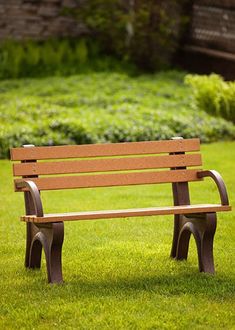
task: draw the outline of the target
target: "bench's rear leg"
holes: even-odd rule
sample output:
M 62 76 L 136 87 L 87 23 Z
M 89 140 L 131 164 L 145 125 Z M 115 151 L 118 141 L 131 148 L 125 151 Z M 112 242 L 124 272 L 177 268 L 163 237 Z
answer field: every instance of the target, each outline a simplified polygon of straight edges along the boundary
M 190 200 L 188 183 L 186 182 L 182 182 L 180 183 L 173 183 L 172 186 L 173 195 L 174 203 L 175 206 L 182 205 L 190 205 Z M 172 245 L 171 254 L 170 254 L 172 258 L 176 258 L 178 244 L 179 236 L 181 229 L 185 222 L 184 220 L 184 216 L 182 215 L 174 215 L 174 228 Z M 184 235 L 184 237 L 182 237 L 181 252 L 181 259 L 187 259 L 188 250 L 190 235 Z
M 215 273 L 214 267 L 213 248 L 213 244 L 214 236 L 216 229 L 216 213 L 210 213 L 208 214 L 201 214 L 194 217 L 184 218 L 181 224 L 181 228 L 179 233 L 176 252 L 175 258 L 178 260 L 187 259 L 188 248 L 190 236 L 192 233 L 196 242 L 197 248 L 199 268 L 199 272 Z
M 38 240 L 36 245 L 35 243 L 31 249 L 33 239 L 38 232 L 38 228 L 32 223 L 27 223 L 26 226 L 26 243 L 25 262 L 25 267 L 30 268 L 40 268 L 41 266 L 42 245 Z
M 178 246 L 179 235 L 183 225 L 184 225 L 185 222 L 183 216 L 181 215 L 175 215 L 174 218 L 174 230 L 173 234 L 172 247 L 170 256 L 173 258 L 176 258 Z M 191 233 L 185 233 L 185 235 L 181 237 L 180 254 L 180 259 L 183 260 L 183 259 L 187 259 L 189 244 Z
M 26 242 L 25 263 L 25 267 L 30 268 L 40 268 L 41 264 L 41 259 L 42 247 L 40 243 L 35 245 L 32 252 L 31 249 L 32 242 L 34 238 L 38 231 L 38 228 L 32 223 L 27 223 L 26 226 Z M 29 192 L 25 192 L 24 194 L 25 202 L 26 215 L 32 214 L 35 214 L 35 212 L 32 198 Z
M 175 215 L 174 224 L 174 229 L 172 246 L 171 255 L 172 258 L 176 258 L 178 260 L 187 260 L 188 255 L 189 243 L 191 235 L 191 232 L 186 230 L 180 235 L 181 230 L 184 224 L 185 224 L 184 217 L 181 215 Z M 179 238 L 180 236 L 180 240 L 179 242 Z

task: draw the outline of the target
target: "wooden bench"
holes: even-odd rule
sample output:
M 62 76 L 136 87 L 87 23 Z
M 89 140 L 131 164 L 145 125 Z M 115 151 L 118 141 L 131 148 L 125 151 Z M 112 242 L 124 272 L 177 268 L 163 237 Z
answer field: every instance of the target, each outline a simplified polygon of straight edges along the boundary
M 200 143 L 199 139 L 188 139 L 176 138 L 171 140 L 144 142 L 84 145 L 37 147 L 31 145 L 11 149 L 11 160 L 20 162 L 13 165 L 14 176 L 21 177 L 14 180 L 16 192 L 24 192 L 26 215 L 21 216 L 21 220 L 27 222 L 27 232 L 25 266 L 29 268 L 40 268 L 42 247 L 45 252 L 48 277 L 48 282 L 53 283 L 62 282 L 61 254 L 64 234 L 63 222 L 70 220 L 84 220 L 161 215 L 174 214 L 174 229 L 171 256 L 178 260 L 187 259 L 189 241 L 191 232 L 196 240 L 200 272 L 214 273 L 213 250 L 213 239 L 216 228 L 216 212 L 231 210 L 225 186 L 221 176 L 215 171 L 204 171 L 195 167 L 201 166 Z M 172 183 L 173 206 L 129 209 L 49 214 L 44 213 L 40 195 L 40 191 L 49 190 L 102 187 L 151 184 L 159 184 L 162 183 Z M 199 181 L 208 176 L 215 181 L 220 195 L 221 203 L 217 204 L 210 204 L 190 205 L 188 182 Z M 186 167 L 193 167 L 191 170 Z

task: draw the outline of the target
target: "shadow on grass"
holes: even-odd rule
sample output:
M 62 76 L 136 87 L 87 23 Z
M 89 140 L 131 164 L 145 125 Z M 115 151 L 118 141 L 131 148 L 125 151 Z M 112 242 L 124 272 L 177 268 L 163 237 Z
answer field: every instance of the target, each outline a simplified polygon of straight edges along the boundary
M 210 275 L 201 274 L 195 275 L 184 274 L 180 275 L 166 275 L 151 277 L 138 277 L 130 279 L 120 279 L 113 281 L 109 279 L 95 282 L 85 281 L 75 277 L 71 282 L 65 285 L 74 286 L 74 294 L 78 293 L 93 296 L 95 295 L 102 296 L 120 292 L 123 291 L 130 293 L 134 291 L 147 291 L 170 296 L 184 294 L 205 295 L 209 298 L 215 299 L 218 298 L 231 298 L 235 293 L 235 280 L 228 278 L 214 277 Z
M 184 269 L 175 274 L 171 274 L 151 276 L 139 275 L 138 276 L 118 277 L 114 279 L 108 276 L 102 279 L 85 279 L 78 275 L 73 276 L 62 284 L 58 285 L 57 284 L 51 285 L 47 284 L 44 276 L 37 271 L 26 271 L 27 284 L 20 289 L 33 292 L 39 288 L 43 288 L 44 293 L 55 297 L 59 294 L 63 295 L 63 299 L 69 299 L 69 300 L 105 297 L 108 298 L 126 295 L 130 298 L 135 297 L 138 293 L 149 292 L 150 294 L 168 297 L 180 296 L 186 294 L 205 298 L 211 300 L 228 300 L 234 298 L 235 292 L 235 278 L 230 277 L 223 274 L 215 275 L 200 273 L 196 270 L 192 273 L 186 273 Z

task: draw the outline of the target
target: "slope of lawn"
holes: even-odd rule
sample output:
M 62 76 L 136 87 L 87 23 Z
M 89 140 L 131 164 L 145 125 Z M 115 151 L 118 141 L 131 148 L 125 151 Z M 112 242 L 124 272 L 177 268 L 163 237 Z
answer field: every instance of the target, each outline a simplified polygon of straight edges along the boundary
M 199 110 L 193 106 L 192 97 L 192 90 L 184 84 L 184 72 L 170 71 L 151 75 L 143 75 L 136 77 L 131 77 L 124 73 L 91 73 L 68 77 L 57 77 L 37 79 L 25 79 L 0 81 L 0 158 L 7 158 L 9 147 L 30 143 L 38 145 L 75 144 L 104 142 L 131 141 L 165 139 L 179 135 L 186 138 L 193 137 L 200 137 L 203 142 L 211 142 L 219 140 L 230 140 L 235 138 L 235 128 L 233 124 L 221 118 L 215 118 L 203 111 Z
M 215 276 L 198 272 L 195 242 L 191 241 L 188 262 L 177 262 L 169 258 L 173 224 L 172 217 L 157 217 L 71 222 L 65 223 L 65 239 L 63 249 L 63 272 L 65 283 L 61 285 L 48 285 L 46 279 L 45 261 L 43 256 L 42 269 L 38 271 L 26 270 L 24 266 L 25 225 L 18 220 L 23 211 L 23 194 L 13 192 L 11 163 L 7 160 L 0 160 L 0 323 L 0 329 L 163 329 L 235 329 L 234 311 L 235 307 L 235 266 L 234 253 L 235 225 L 234 212 L 219 214 L 214 249 L 216 272 Z M 43 197 L 46 211 L 71 211 L 93 209 L 135 207 L 171 204 L 170 185 L 112 188 L 44 193 Z M 235 142 L 221 142 L 202 146 L 204 165 L 205 169 L 215 169 L 221 172 L 228 188 L 231 205 L 235 205 L 234 178 Z M 192 202 L 219 202 L 219 197 L 215 186 L 208 178 L 203 182 L 191 184 Z

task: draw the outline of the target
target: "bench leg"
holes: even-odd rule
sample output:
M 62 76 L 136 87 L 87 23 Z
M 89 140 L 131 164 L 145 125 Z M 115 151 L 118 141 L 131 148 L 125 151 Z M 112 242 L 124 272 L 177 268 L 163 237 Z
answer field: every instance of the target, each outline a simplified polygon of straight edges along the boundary
M 177 258 L 176 257 L 178 242 L 179 235 L 180 229 L 181 229 L 183 224 L 184 224 L 184 220 L 182 215 L 174 215 L 174 227 L 173 238 L 171 252 L 170 256 L 173 258 Z M 188 245 L 189 244 L 184 244 L 186 248 L 187 246 L 186 253 L 186 258 L 187 260 Z
M 48 279 L 48 283 L 59 283 L 63 282 L 62 271 L 61 257 L 62 249 L 64 234 L 64 225 L 62 221 L 61 223 L 39 224 L 27 223 L 27 234 L 26 253 L 25 264 L 27 268 L 40 268 L 42 247 L 43 247 L 45 254 Z
M 216 213 L 209 213 L 207 214 L 200 214 L 196 215 L 180 216 L 179 221 L 177 225 L 177 230 L 174 231 L 172 250 L 171 256 L 178 260 L 182 260 L 187 259 L 189 243 L 190 237 L 192 233 L 194 237 L 196 242 L 198 255 L 199 271 L 201 272 L 214 273 L 213 246 L 213 242 L 214 236 L 216 229 Z

